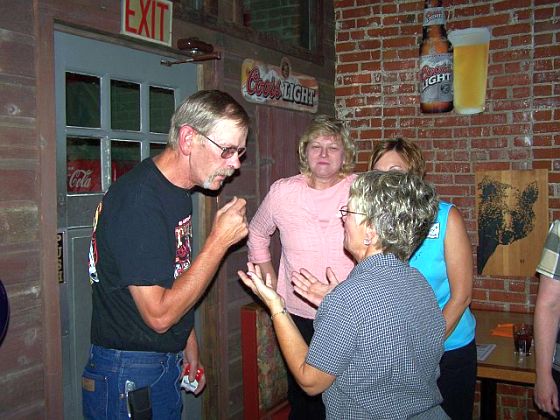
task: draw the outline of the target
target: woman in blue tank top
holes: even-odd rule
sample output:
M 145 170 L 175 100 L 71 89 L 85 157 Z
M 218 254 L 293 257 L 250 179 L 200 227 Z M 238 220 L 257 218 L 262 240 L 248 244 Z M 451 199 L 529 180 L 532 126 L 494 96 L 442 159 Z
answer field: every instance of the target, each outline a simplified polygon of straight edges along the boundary
M 473 284 L 473 265 L 472 248 L 461 213 L 451 204 L 440 200 L 437 217 L 427 237 L 409 261 L 410 265 L 418 269 L 424 276 L 433 289 L 446 322 L 446 331 L 445 352 L 440 363 L 440 375 L 438 386 L 444 399 L 442 406 L 451 419 L 472 419 L 476 378 L 476 367 L 475 320 L 469 308 Z M 425 163 L 420 148 L 409 140 L 399 139 L 375 142 L 369 169 L 409 171 L 423 178 L 425 171 Z

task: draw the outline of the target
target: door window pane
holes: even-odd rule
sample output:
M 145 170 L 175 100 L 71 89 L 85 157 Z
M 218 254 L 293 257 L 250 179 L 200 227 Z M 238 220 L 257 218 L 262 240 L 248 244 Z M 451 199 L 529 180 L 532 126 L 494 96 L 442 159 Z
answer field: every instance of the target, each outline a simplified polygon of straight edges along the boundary
M 127 82 L 116 80 L 111 80 L 111 128 L 117 130 L 140 131 L 140 85 L 135 83 Z
M 67 193 L 72 194 L 102 192 L 101 175 L 100 152 L 100 140 L 97 138 L 90 138 L 68 137 L 66 146 L 67 152 Z
M 112 182 L 116 181 L 121 176 L 132 169 L 136 164 L 140 162 L 141 156 L 140 142 L 125 141 L 111 140 L 111 178 Z
M 175 108 L 175 104 L 174 91 L 171 89 L 162 88 L 150 86 L 149 102 L 150 110 L 150 132 L 157 133 L 168 133 L 170 126 L 170 120 Z
M 163 151 L 165 149 L 166 145 L 167 144 L 157 143 L 150 143 L 150 157 L 153 157 L 157 155 Z
M 316 33 L 314 16 L 317 11 L 316 0 L 288 0 L 280 1 L 243 0 L 243 25 L 249 27 L 260 33 L 263 33 L 292 45 L 302 47 L 308 49 L 314 49 L 316 40 L 311 35 Z
M 98 77 L 66 72 L 66 79 L 65 83 L 66 91 L 66 126 L 88 127 L 92 127 L 96 128 L 100 127 L 100 80 Z

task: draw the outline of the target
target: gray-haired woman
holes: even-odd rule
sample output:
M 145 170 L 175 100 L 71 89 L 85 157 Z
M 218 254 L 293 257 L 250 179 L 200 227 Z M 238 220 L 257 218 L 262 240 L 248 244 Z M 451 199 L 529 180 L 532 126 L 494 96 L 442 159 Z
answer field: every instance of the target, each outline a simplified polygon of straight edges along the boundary
M 370 172 L 359 175 L 352 185 L 348 205 L 340 210 L 344 227 L 344 245 L 358 263 L 347 279 L 326 296 L 321 303 L 314 323 L 315 331 L 309 348 L 305 343 L 285 308 L 283 299 L 270 285 L 270 276 L 266 274 L 266 284 L 261 278 L 260 268 L 249 263 L 247 273 L 238 271 L 240 278 L 269 307 L 280 347 L 290 370 L 302 388 L 311 395 L 323 392 L 328 419 L 402 418 L 447 419 L 439 404 L 442 399 L 436 383 L 439 372 L 438 364 L 443 352 L 445 323 L 433 293 L 423 276 L 405 262 L 427 234 L 437 212 L 438 202 L 434 189 L 415 175 L 391 171 L 387 172 Z

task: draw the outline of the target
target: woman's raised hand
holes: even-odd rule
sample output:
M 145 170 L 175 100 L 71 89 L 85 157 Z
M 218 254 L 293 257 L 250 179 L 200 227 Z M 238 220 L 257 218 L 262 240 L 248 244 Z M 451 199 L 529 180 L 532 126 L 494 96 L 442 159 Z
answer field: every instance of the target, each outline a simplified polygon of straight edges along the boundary
M 311 303 L 318 307 L 325 296 L 339 284 L 338 280 L 332 269 L 329 266 L 326 271 L 326 277 L 329 283 L 322 283 L 306 269 L 301 269 L 300 272 L 293 272 L 291 279 L 294 286 L 294 291 L 306 299 Z
M 273 313 L 283 310 L 285 305 L 283 299 L 272 287 L 270 275 L 267 273 L 264 282 L 262 278 L 262 271 L 258 265 L 248 262 L 247 265 L 248 271 L 246 272 L 239 270 L 238 274 L 244 284 L 250 288 L 251 290 L 269 309 Z

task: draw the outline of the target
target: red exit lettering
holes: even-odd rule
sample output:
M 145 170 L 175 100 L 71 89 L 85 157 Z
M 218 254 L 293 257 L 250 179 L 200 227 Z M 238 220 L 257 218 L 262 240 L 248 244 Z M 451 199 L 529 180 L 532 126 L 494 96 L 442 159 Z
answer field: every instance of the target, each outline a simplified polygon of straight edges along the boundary
M 135 36 L 169 44 L 171 22 L 172 4 L 167 0 L 124 0 L 123 9 L 123 32 Z

